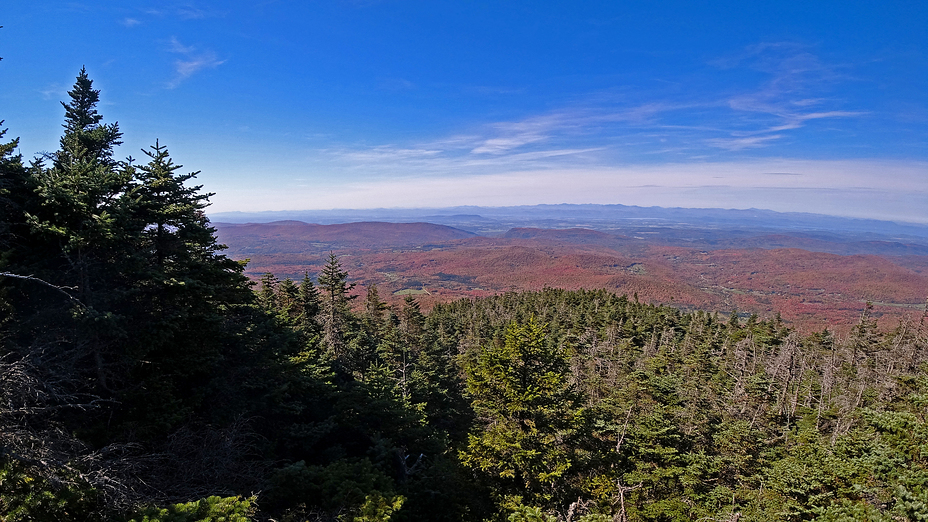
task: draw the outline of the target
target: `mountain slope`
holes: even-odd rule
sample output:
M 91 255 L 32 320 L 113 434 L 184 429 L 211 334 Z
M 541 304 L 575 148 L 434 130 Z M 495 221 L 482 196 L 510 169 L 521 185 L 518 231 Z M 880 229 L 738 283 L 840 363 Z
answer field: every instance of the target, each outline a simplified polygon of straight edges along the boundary
M 819 238 L 784 234 L 750 237 L 721 233 L 710 242 L 693 237 L 688 247 L 684 241 L 666 241 L 666 234 L 631 236 L 579 228 L 566 229 L 514 228 L 499 237 L 483 237 L 446 226 L 423 223 L 357 223 L 334 225 L 315 225 L 297 222 L 237 225 L 217 224 L 220 240 L 230 246 L 230 257 L 250 260 L 246 273 L 255 279 L 268 270 L 279 277 L 297 278 L 318 273 L 331 251 L 340 256 L 352 279 L 363 287 L 376 283 L 384 296 L 418 294 L 423 305 L 470 296 L 482 296 L 516 290 L 538 290 L 548 286 L 568 289 L 601 288 L 637 296 L 643 301 L 727 313 L 733 309 L 768 317 L 780 312 L 784 319 L 803 329 L 848 328 L 857 321 L 867 302 L 874 302 L 874 317 L 883 317 L 883 326 L 893 326 L 902 317 L 918 319 L 928 295 L 928 255 L 911 255 L 921 249 L 887 246 L 886 242 L 860 242 L 852 246 Z M 885 254 L 893 251 L 909 254 L 902 257 Z M 885 255 L 859 254 L 871 250 Z M 836 253 L 820 251 L 832 247 Z

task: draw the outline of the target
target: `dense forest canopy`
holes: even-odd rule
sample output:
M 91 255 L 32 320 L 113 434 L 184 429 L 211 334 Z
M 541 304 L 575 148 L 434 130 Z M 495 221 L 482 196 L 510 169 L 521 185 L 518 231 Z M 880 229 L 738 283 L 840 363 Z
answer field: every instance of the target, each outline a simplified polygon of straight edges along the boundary
M 921 520 L 928 517 L 928 375 L 928 327 L 924 319 L 882 333 L 865 313 L 849 336 L 838 338 L 826 330 L 803 338 L 776 320 L 681 311 L 606 292 L 549 289 L 440 304 L 425 314 L 411 295 L 401 306 L 387 306 L 372 285 L 362 299 L 352 300 L 349 275 L 333 254 L 322 272 L 294 281 L 266 274 L 256 286 L 243 275 L 243 265 L 225 256 L 203 211 L 209 198 L 158 141 L 144 152 L 143 162 L 115 159 L 122 132 L 97 113 L 99 94 L 83 69 L 69 94 L 59 150 L 25 162 L 14 139 L 0 148 L 0 520 L 247 520 L 434 521 Z

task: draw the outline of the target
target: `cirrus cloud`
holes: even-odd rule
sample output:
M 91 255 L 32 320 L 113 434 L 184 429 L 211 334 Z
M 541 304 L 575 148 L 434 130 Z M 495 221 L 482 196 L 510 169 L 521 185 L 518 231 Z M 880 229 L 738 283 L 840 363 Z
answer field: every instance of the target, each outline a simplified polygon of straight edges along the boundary
M 202 70 L 215 68 L 227 61 L 219 59 L 215 52 L 211 50 L 200 50 L 194 46 L 187 46 L 180 43 L 175 36 L 169 40 L 169 44 L 168 51 L 182 56 L 174 62 L 175 74 L 174 78 L 168 82 L 167 87 L 171 89 L 175 88 L 185 80 Z

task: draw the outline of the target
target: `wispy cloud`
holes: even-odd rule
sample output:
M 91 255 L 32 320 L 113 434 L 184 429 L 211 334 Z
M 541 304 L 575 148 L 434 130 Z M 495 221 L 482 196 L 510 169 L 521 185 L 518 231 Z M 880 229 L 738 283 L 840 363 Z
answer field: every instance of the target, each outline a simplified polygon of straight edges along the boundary
M 172 5 L 164 7 L 146 9 L 143 12 L 149 15 L 159 17 L 175 17 L 182 20 L 194 20 L 218 17 L 223 16 L 224 12 L 210 8 L 206 8 L 193 4 L 183 4 L 179 5 Z
M 502 154 L 529 144 L 540 142 L 549 138 L 549 134 L 565 126 L 570 118 L 561 113 L 556 113 L 523 119 L 519 121 L 493 123 L 488 127 L 492 135 L 482 139 L 472 148 L 471 153 L 476 154 Z
M 361 162 L 393 162 L 415 160 L 435 157 L 442 152 L 437 150 L 399 148 L 386 145 L 376 147 L 365 150 L 348 150 L 336 151 L 335 153 L 346 159 Z
M 383 90 L 394 91 L 410 90 L 416 87 L 414 83 L 408 80 L 401 78 L 381 78 L 378 83 L 378 87 Z
M 844 78 L 837 67 L 824 64 L 805 47 L 787 42 L 755 45 L 734 56 L 713 62 L 714 70 L 740 68 L 765 73 L 759 81 L 722 92 L 710 90 L 691 95 L 683 94 L 674 85 L 665 91 L 625 93 L 592 93 L 560 108 L 511 120 L 486 122 L 451 135 L 427 141 L 351 146 L 342 144 L 313 152 L 316 159 L 355 179 L 427 176 L 436 178 L 473 175 L 488 176 L 507 172 L 582 169 L 606 169 L 628 164 L 666 162 L 714 162 L 760 156 L 765 148 L 784 157 L 783 148 L 796 141 L 797 132 L 815 121 L 853 119 L 869 114 L 828 97 L 829 85 Z M 194 52 L 177 43 L 178 52 Z
M 713 146 L 731 151 L 737 151 L 752 148 L 764 147 L 768 142 L 782 138 L 782 135 L 778 134 L 772 135 L 738 138 L 713 138 L 706 141 Z
M 542 135 L 530 133 L 519 133 L 518 135 L 502 138 L 492 138 L 484 140 L 480 145 L 470 151 L 475 154 L 501 154 L 528 144 L 544 140 L 546 137 Z
M 504 154 L 527 146 L 559 141 L 566 137 L 581 137 L 595 140 L 616 131 L 615 125 L 639 129 L 657 127 L 660 114 L 686 109 L 689 105 L 677 105 L 661 102 L 651 102 L 627 107 L 616 107 L 590 104 L 577 106 L 519 120 L 493 123 L 487 126 L 486 137 L 477 141 L 477 145 L 470 151 L 475 154 Z
M 814 95 L 845 78 L 839 66 L 824 63 L 812 53 L 808 46 L 792 42 L 768 42 L 747 47 L 743 52 L 730 57 L 714 60 L 711 64 L 722 69 L 745 67 L 768 74 L 768 79 L 755 90 L 738 94 L 727 99 L 727 105 L 733 111 L 731 123 L 743 127 L 755 128 L 731 130 L 732 139 L 707 139 L 709 145 L 731 150 L 760 147 L 771 144 L 783 135 L 771 134 L 803 128 L 809 121 L 830 118 L 850 118 L 865 115 L 866 111 L 843 110 L 827 107 L 838 104 L 836 100 Z M 743 139 L 739 137 L 765 134 L 763 138 Z M 739 119 L 739 115 L 747 115 L 748 119 Z
M 177 37 L 172 37 L 169 42 L 169 51 L 174 53 L 187 54 L 191 54 L 196 51 L 195 47 L 190 46 L 190 47 L 182 45 L 176 38 Z
M 184 5 L 176 8 L 176 12 L 179 17 L 183 19 L 201 19 L 213 16 L 212 12 L 193 5 Z
M 128 28 L 130 28 L 141 24 L 142 22 L 140 20 L 133 18 L 129 17 L 125 17 L 120 23 L 124 26 Z
M 171 89 L 175 88 L 185 80 L 201 70 L 215 68 L 227 61 L 219 59 L 215 52 L 211 50 L 200 50 L 193 46 L 186 46 L 182 44 L 173 36 L 169 42 L 168 50 L 173 53 L 182 55 L 182 58 L 175 60 L 175 77 L 166 85 Z
M 327 157 L 333 168 L 363 174 L 368 177 L 399 177 L 424 175 L 442 177 L 451 175 L 488 174 L 501 171 L 556 168 L 578 163 L 593 164 L 597 162 L 581 160 L 604 150 L 598 147 L 576 148 L 537 148 L 533 150 L 508 150 L 492 154 L 480 152 L 473 152 L 475 144 L 482 144 L 487 141 L 471 138 L 442 144 L 437 148 L 435 143 L 424 144 L 420 147 L 411 148 L 392 145 L 384 145 L 362 149 L 341 148 L 315 151 L 317 155 Z
M 67 94 L 69 86 L 62 84 L 51 84 L 42 89 L 38 91 L 42 96 L 46 100 L 58 98 L 59 99 L 64 98 Z

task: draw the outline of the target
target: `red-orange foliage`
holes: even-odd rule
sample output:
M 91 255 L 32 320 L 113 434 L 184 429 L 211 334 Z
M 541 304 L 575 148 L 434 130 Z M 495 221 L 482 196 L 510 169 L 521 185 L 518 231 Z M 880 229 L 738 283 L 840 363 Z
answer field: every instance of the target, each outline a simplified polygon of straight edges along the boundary
M 250 258 L 247 273 L 256 278 L 266 272 L 296 279 L 319 271 L 330 251 L 339 255 L 352 280 L 363 286 L 375 283 L 385 297 L 402 290 L 420 290 L 419 301 L 427 310 L 432 303 L 515 290 L 538 290 L 547 286 L 569 289 L 604 288 L 637 296 L 642 301 L 726 312 L 734 309 L 767 317 L 779 312 L 784 320 L 805 331 L 820 330 L 825 327 L 845 329 L 856 323 L 867 301 L 874 302 L 873 315 L 885 327 L 893 327 L 900 318 L 920 315 L 928 292 L 928 258 L 922 256 L 882 257 L 871 255 L 837 255 L 792 248 L 733 248 L 710 251 L 627 240 L 599 232 L 580 229 L 564 230 L 515 229 L 500 238 L 477 237 L 453 228 L 427 224 L 358 223 L 345 225 L 310 225 L 294 222 L 260 225 L 220 225 L 219 239 L 230 246 L 229 255 L 236 259 Z

